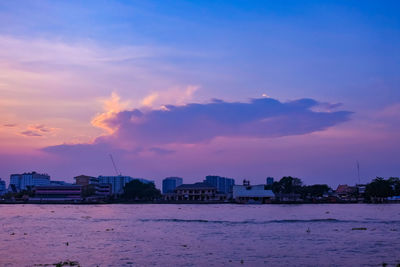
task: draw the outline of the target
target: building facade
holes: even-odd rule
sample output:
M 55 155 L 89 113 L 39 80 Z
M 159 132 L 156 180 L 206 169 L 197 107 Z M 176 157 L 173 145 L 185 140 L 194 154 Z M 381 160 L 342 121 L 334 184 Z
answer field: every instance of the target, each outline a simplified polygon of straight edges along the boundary
M 30 173 L 16 174 L 12 174 L 10 177 L 10 185 L 12 185 L 18 191 L 25 190 L 29 190 L 37 186 L 42 186 L 49 185 L 50 183 L 50 176 L 47 174 L 40 174 L 36 172 L 32 172 Z
M 202 202 L 221 201 L 226 199 L 225 195 L 221 195 L 217 194 L 217 189 L 209 184 L 208 183 L 200 182 L 201 183 L 187 184 L 183 184 L 175 188 L 174 193 L 166 194 L 164 197 L 165 200 L 182 201 L 197 201 Z
M 82 187 L 78 185 L 55 185 L 51 186 L 36 186 L 35 189 L 35 196 L 34 198 L 30 198 L 31 200 L 42 201 L 77 201 L 81 200 Z
M 135 178 L 128 176 L 124 176 L 120 175 L 118 176 L 100 176 L 98 177 L 99 183 L 106 184 L 110 184 L 112 189 L 112 194 L 117 195 L 119 195 L 123 193 L 124 186 L 131 181 L 136 180 L 146 184 L 150 183 L 154 183 L 154 181 L 147 180 L 142 178 Z
M 6 185 L 5 181 L 3 181 L 0 177 L 0 196 L 4 195 L 4 193 L 5 195 L 7 191 L 6 190 Z
M 85 186 L 89 186 L 91 184 L 98 184 L 99 182 L 99 178 L 94 177 L 85 175 L 81 175 L 74 177 L 75 181 L 75 183 L 78 185 Z
M 275 198 L 275 196 L 272 190 L 268 190 L 266 185 L 255 185 L 251 186 L 249 183 L 247 183 L 243 185 L 237 185 L 233 186 L 233 198 L 237 203 L 248 204 L 260 204 L 271 203 Z
M 183 179 L 179 177 L 168 177 L 164 179 L 162 183 L 162 193 L 165 194 L 170 193 L 174 193 L 175 188 L 183 184 Z
M 203 181 L 215 187 L 216 188 L 218 193 L 227 194 L 228 194 L 232 193 L 232 189 L 235 184 L 235 180 L 234 179 L 218 176 L 206 176 L 206 179 Z

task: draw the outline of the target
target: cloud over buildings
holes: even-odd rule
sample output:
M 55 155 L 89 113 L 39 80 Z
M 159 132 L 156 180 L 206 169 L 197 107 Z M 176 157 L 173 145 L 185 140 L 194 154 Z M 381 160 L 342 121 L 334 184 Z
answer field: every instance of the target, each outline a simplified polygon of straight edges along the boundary
M 339 111 L 319 112 L 312 110 L 321 103 L 312 99 L 301 99 L 287 102 L 283 102 L 270 98 L 259 98 L 246 102 L 227 102 L 220 100 L 214 100 L 208 103 L 194 103 L 183 105 L 166 105 L 161 109 L 133 109 L 109 113 L 108 116 L 98 117 L 95 125 L 100 125 L 104 128 L 110 129 L 110 134 L 96 138 L 93 144 L 67 145 L 47 147 L 45 151 L 58 153 L 64 150 L 72 151 L 74 146 L 80 150 L 84 148 L 92 150 L 96 147 L 110 146 L 127 151 L 131 151 L 140 149 L 155 152 L 159 155 L 167 155 L 173 153 L 168 149 L 162 147 L 168 145 L 200 144 L 208 142 L 218 137 L 253 138 L 270 138 L 306 134 L 323 130 L 349 120 L 351 112 L 347 111 Z

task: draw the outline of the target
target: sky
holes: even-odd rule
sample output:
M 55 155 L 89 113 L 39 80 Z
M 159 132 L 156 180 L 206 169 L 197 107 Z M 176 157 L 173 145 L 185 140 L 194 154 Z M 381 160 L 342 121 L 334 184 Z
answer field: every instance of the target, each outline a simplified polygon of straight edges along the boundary
M 9 174 L 33 171 L 49 173 L 53 180 L 73 181 L 73 176 L 81 175 L 116 175 L 109 156 L 112 154 L 122 174 L 154 180 L 158 186 L 164 177 L 181 176 L 186 184 L 203 180 L 206 175 L 218 175 L 235 178 L 237 183 L 248 178 L 253 184 L 264 183 L 267 176 L 278 178 L 289 175 L 301 178 L 305 184 L 326 183 L 332 186 L 358 183 L 357 160 L 360 165 L 360 182 L 367 182 L 376 177 L 400 176 L 400 4 L 395 1 L 121 1 L 4 1 L 0 2 L 0 117 L 0 177 L 8 182 Z

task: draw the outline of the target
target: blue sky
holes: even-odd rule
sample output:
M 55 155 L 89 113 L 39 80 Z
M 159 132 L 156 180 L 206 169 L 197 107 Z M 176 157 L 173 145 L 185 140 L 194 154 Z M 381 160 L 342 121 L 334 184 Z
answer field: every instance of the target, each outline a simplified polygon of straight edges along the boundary
M 42 151 L 44 147 L 73 143 L 90 143 L 103 134 L 102 126 L 92 122 L 99 116 L 103 119 L 116 113 L 137 108 L 156 108 L 163 105 L 180 105 L 190 103 L 207 103 L 213 99 L 221 99 L 228 102 L 248 102 L 252 99 L 268 96 L 284 103 L 298 99 L 309 98 L 321 103 L 320 107 L 341 103 L 339 110 L 352 112 L 351 120 L 317 134 L 326 135 L 325 145 L 340 144 L 344 146 L 354 140 L 364 140 L 357 149 L 366 153 L 378 153 L 367 149 L 370 144 L 386 143 L 378 149 L 380 153 L 394 154 L 390 145 L 398 136 L 397 115 L 400 111 L 400 5 L 398 1 L 2 1 L 0 6 L 0 43 L 3 75 L 0 79 L 1 118 L 8 126 L 0 132 L 0 141 L 3 157 L 25 149 Z M 365 174 L 369 176 L 394 174 L 400 171 L 393 162 L 388 165 L 380 163 Z M 316 178 L 326 175 L 326 181 L 332 181 L 334 175 L 323 173 L 317 177 L 312 173 L 294 168 L 302 175 Z M 22 167 L 14 166 L 0 168 L 0 175 L 4 176 Z M 300 140 L 297 144 L 305 145 L 310 151 L 318 151 L 309 141 Z M 257 179 L 263 178 L 264 169 L 252 174 Z M 362 155 L 349 156 L 348 161 L 353 162 Z M 152 171 L 142 170 L 143 175 L 153 176 Z M 225 168 L 217 171 L 223 172 L 231 167 L 227 162 Z M 101 110 L 104 103 L 113 109 Z M 49 131 L 35 135 L 41 128 Z M 374 158 L 367 158 L 365 162 L 374 163 Z M 62 177 L 72 174 L 60 171 Z M 56 167 L 43 165 L 57 172 Z M 165 147 L 166 151 L 180 149 Z M 22 132 L 31 134 L 21 137 Z

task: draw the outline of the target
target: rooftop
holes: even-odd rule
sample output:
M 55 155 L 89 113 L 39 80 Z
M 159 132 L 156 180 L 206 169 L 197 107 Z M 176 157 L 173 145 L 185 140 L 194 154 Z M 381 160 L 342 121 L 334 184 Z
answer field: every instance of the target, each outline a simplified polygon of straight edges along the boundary
M 175 188 L 178 189 L 210 189 L 215 189 L 215 187 L 207 183 L 201 182 L 197 182 L 199 183 L 189 184 L 183 184 Z

